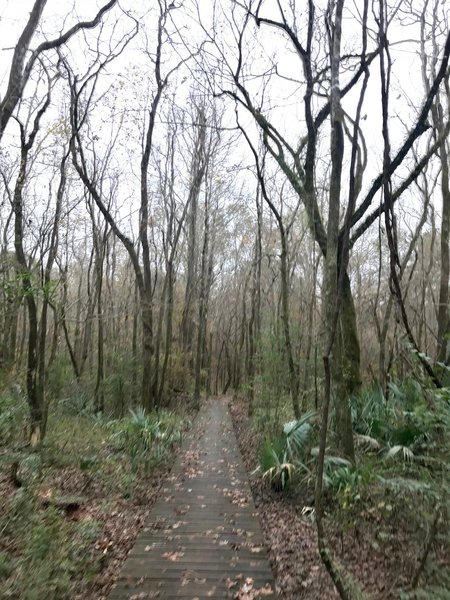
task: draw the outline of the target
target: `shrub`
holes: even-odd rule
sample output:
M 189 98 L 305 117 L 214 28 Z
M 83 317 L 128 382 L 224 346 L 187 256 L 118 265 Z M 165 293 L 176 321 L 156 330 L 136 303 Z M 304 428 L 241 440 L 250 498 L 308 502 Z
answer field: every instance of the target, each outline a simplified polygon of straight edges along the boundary
M 391 382 L 389 386 L 389 396 L 385 399 L 378 385 L 365 390 L 351 400 L 352 416 L 354 430 L 368 441 L 370 438 L 387 447 L 389 457 L 401 456 L 410 461 L 414 454 L 422 452 L 430 448 L 434 441 L 447 434 L 450 429 L 450 412 L 449 391 L 445 388 L 441 390 L 430 389 L 412 378 L 407 378 L 402 382 Z
M 281 435 L 272 440 L 266 438 L 262 448 L 260 459 L 260 464 L 257 470 L 262 472 L 263 479 L 268 481 L 274 489 L 279 491 L 285 489 L 292 480 L 295 473 L 303 471 L 310 472 L 303 458 L 309 453 L 307 451 L 312 430 L 311 420 L 315 414 L 314 412 L 308 412 L 301 419 L 288 422 L 284 424 Z
M 168 450 L 174 445 L 181 442 L 182 436 L 181 430 L 182 422 L 176 414 L 168 411 L 161 411 L 147 414 L 144 408 L 130 410 L 130 415 L 124 419 L 111 422 L 110 426 L 113 432 L 113 439 L 117 442 L 128 452 L 131 461 L 132 471 L 137 471 L 142 464 L 146 470 L 164 460 Z

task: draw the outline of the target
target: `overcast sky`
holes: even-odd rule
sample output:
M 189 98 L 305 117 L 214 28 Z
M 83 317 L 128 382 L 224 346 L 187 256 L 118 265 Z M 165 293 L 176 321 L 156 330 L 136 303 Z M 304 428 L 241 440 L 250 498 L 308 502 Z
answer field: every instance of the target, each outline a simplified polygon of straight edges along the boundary
M 285 78 L 302 79 L 300 61 L 292 52 L 283 35 L 264 27 L 253 34 L 252 51 L 246 58 L 246 70 L 256 74 L 266 68 L 271 59 L 283 78 L 274 77 L 267 83 L 266 94 L 267 104 L 273 107 L 273 117 L 293 143 L 304 133 L 302 97 L 302 91 L 296 83 Z M 415 25 L 408 26 L 393 24 L 390 30 L 389 39 L 392 45 L 393 70 L 391 95 L 392 139 L 393 151 L 400 144 L 405 135 L 405 127 L 413 122 L 416 110 L 420 107 L 424 95 L 418 56 L 419 28 Z M 0 38 L 1 49 L 0 72 L 0 94 L 5 88 L 13 49 L 26 21 L 32 4 L 32 0 L 0 0 Z M 92 18 L 102 2 L 87 0 L 48 0 L 44 13 L 41 27 L 32 43 L 34 47 L 43 36 L 53 37 L 81 19 Z M 142 104 L 142 99 L 150 87 L 145 82 L 139 92 L 140 78 L 150 73 L 148 57 L 142 52 L 142 37 L 128 48 L 122 58 L 110 68 L 110 77 L 123 77 L 127 87 L 135 73 L 135 101 L 128 86 L 119 97 L 125 108 L 130 111 L 133 102 Z M 381 170 L 380 99 L 378 65 L 374 63 L 364 110 L 366 116 L 363 126 L 370 155 L 370 161 L 366 175 L 366 184 Z M 349 42 L 359 38 L 359 32 L 354 1 L 348 1 L 343 30 L 344 46 L 350 49 Z M 121 5 L 126 9 L 128 5 L 142 12 L 135 16 L 150 29 L 155 23 L 151 2 L 138 3 L 125 0 Z M 182 32 L 186 40 L 188 35 L 199 35 L 192 9 L 187 2 L 183 25 L 188 27 Z M 234 44 L 229 21 L 220 29 L 223 47 Z M 180 77 L 175 91 L 181 98 L 188 92 L 191 81 Z M 275 17 L 277 13 L 275 0 L 265 2 L 264 16 Z M 202 8 L 205 26 L 209 28 L 210 2 L 204 2 Z M 343 103 L 350 112 L 354 111 L 356 95 L 350 96 Z M 248 85 L 256 92 L 262 81 L 256 80 Z M 230 4 L 223 0 L 225 18 L 229 16 Z M 116 8 L 109 18 L 112 23 L 120 11 Z M 251 118 L 241 113 L 243 121 L 250 124 Z M 77 43 L 84 48 L 82 39 L 72 43 L 75 51 Z M 343 73 L 342 84 L 349 76 Z M 233 57 L 233 48 L 226 56 Z M 228 102 L 232 116 L 233 104 Z M 146 19 L 144 11 L 150 12 Z M 120 23 L 126 23 L 123 16 Z M 184 13 L 173 11 L 177 15 Z

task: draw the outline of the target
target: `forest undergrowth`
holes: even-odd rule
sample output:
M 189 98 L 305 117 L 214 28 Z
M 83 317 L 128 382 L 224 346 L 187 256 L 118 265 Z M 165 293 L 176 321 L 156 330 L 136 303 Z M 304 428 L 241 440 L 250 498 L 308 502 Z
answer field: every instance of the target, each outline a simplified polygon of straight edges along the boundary
M 391 384 L 386 398 L 377 385 L 366 389 L 352 400 L 352 415 L 357 451 L 356 466 L 335 455 L 332 431 L 329 435 L 324 478 L 325 490 L 324 496 L 327 545 L 343 575 L 351 598 L 389 600 L 448 599 L 450 586 L 449 473 L 448 465 L 450 420 L 448 389 L 433 391 L 411 378 Z M 308 411 L 298 420 L 293 420 L 288 399 L 274 410 L 265 404 L 256 407 L 252 418 L 247 416 L 247 404 L 241 400 L 230 404 L 238 440 L 249 473 L 249 477 L 281 598 L 288 599 L 338 598 L 337 593 L 319 557 L 314 519 L 314 482 L 318 429 L 316 413 Z
M 26 438 L 27 408 L 18 389 L 4 389 L 0 397 L 0 579 L 0 598 L 23 600 L 36 600 L 44 598 L 55 600 L 99 600 L 105 598 L 110 587 L 147 516 L 170 469 L 180 443 L 193 415 L 189 401 L 176 403 L 173 409 L 149 413 L 138 409 L 121 419 L 94 416 L 84 409 L 79 398 L 73 397 L 54 406 L 50 411 L 47 436 L 40 452 L 30 452 L 25 443 Z
M 41 598 L 103 600 L 157 497 L 187 428 L 195 414 L 188 396 L 182 396 L 168 409 L 148 413 L 138 408 L 117 419 L 92 414 L 78 393 L 51 405 L 45 442 L 39 452 L 30 452 L 26 444 L 28 415 L 26 402 L 17 386 L 4 387 L 0 396 L 0 534 L 0 597 L 27 600 Z M 387 395 L 376 385 L 366 388 L 350 401 L 357 457 L 355 466 L 339 456 L 335 446 L 333 413 L 331 417 L 325 465 L 325 518 L 327 543 L 354 599 L 394 600 L 448 599 L 450 586 L 449 484 L 450 412 L 448 388 L 436 391 L 411 376 L 400 382 L 391 382 Z M 235 428 L 249 475 L 280 597 L 286 600 L 339 597 L 318 555 L 314 507 L 314 487 L 319 427 L 318 413 L 312 409 L 293 420 L 290 397 L 281 395 L 272 403 L 267 389 L 264 394 L 257 394 L 252 417 L 247 416 L 248 404 L 238 397 L 229 400 Z

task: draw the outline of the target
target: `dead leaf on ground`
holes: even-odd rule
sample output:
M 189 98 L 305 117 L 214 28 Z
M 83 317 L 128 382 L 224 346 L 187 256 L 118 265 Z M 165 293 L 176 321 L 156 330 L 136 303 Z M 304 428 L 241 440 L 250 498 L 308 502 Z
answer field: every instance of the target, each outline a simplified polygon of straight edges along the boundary
M 180 558 L 184 556 L 184 552 L 179 551 L 175 551 L 173 552 L 166 552 L 162 554 L 162 557 L 167 559 L 168 560 L 172 561 L 176 561 L 180 559 Z

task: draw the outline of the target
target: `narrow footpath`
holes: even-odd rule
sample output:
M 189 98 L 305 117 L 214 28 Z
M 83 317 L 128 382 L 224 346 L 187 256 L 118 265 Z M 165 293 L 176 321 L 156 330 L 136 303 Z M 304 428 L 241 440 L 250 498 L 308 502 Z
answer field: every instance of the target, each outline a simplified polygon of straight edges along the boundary
M 245 469 L 238 448 L 226 400 L 214 398 L 204 403 L 191 431 L 185 440 L 180 454 L 145 527 L 136 541 L 109 596 L 109 600 L 185 599 L 196 600 L 211 598 L 232 598 L 242 600 L 253 600 L 259 598 L 275 598 L 273 575 L 268 561 L 256 510 L 254 506 Z

